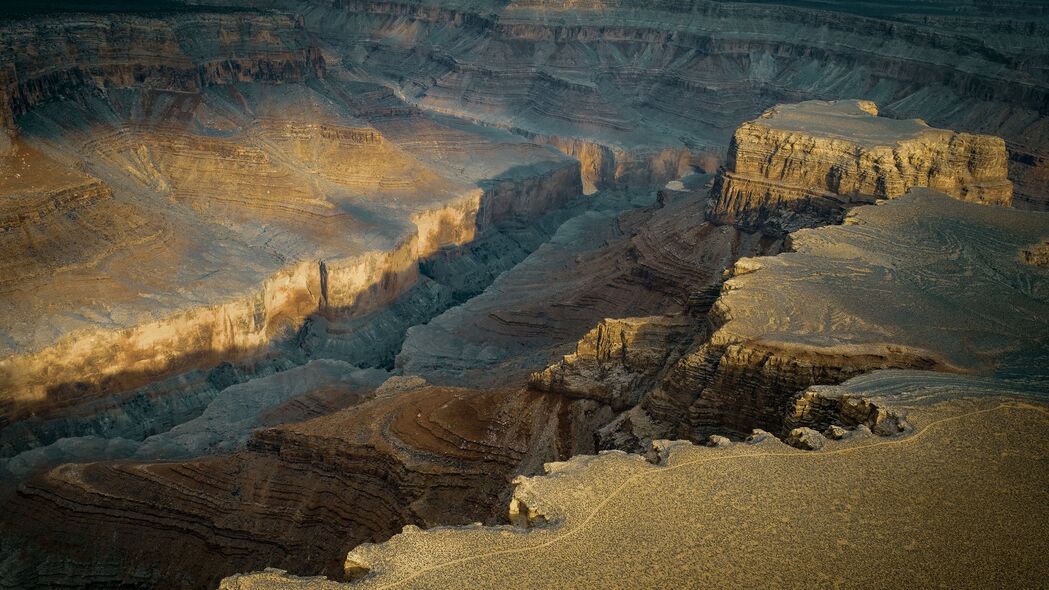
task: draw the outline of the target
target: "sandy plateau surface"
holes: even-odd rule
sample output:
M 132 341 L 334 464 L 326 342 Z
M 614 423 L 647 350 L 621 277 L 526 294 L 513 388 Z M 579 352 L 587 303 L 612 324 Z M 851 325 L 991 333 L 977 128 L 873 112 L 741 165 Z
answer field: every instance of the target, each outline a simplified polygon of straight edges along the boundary
M 1049 524 L 1049 411 L 1042 405 L 991 396 L 909 407 L 903 401 L 911 431 L 889 439 L 858 432 L 812 453 L 795 449 L 768 435 L 721 447 L 701 447 L 682 442 L 665 444 L 655 466 L 640 456 L 614 452 L 548 465 L 548 475 L 519 480 L 514 498 L 545 522 L 529 529 L 468 527 L 429 530 L 408 529 L 382 545 L 358 547 L 347 559 L 371 569 L 369 577 L 352 586 L 267 572 L 228 578 L 223 589 L 432 588 L 491 587 L 528 588 L 577 587 L 843 587 L 847 588 L 1035 586 L 1049 574 L 1043 555 L 1049 546 L 1044 530 Z

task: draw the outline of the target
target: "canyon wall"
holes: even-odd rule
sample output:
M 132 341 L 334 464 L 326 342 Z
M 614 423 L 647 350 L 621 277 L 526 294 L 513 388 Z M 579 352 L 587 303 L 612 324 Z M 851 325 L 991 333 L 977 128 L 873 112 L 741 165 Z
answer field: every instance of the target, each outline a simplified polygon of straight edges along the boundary
M 1047 366 L 1043 343 L 1030 335 L 1048 331 L 1044 268 L 1045 216 L 960 201 L 1045 209 L 1049 85 L 1042 39 L 1049 30 L 1031 4 L 1010 1 L 991 14 L 967 2 L 902 8 L 890 21 L 865 2 L 817 6 L 685 1 L 268 0 L 264 9 L 224 14 L 207 7 L 171 16 L 46 16 L 0 23 L 0 586 L 211 587 L 231 571 L 277 567 L 341 580 L 397 568 L 383 563 L 386 549 L 419 538 L 413 527 L 387 545 L 346 552 L 361 542 L 383 542 L 404 525 L 506 523 L 538 528 L 574 518 L 526 488 L 511 499 L 507 482 L 546 463 L 609 448 L 649 451 L 653 463 L 676 462 L 665 438 L 745 437 L 754 428 L 767 429 L 795 446 L 848 445 L 877 434 L 898 436 L 923 422 L 846 389 L 808 389 L 883 368 L 928 369 L 1034 382 L 1031 367 Z M 575 461 L 608 469 L 585 480 L 596 499 L 614 498 L 621 482 L 646 480 L 659 466 L 611 455 Z M 748 452 L 800 453 L 756 432 L 750 444 L 688 450 L 690 458 Z M 272 573 L 225 582 L 335 585 Z M 781 101 L 859 99 L 873 102 L 802 103 L 739 126 Z M 845 219 L 845 226 L 785 235 L 788 230 Z M 517 556 L 513 528 L 496 533 Z M 843 210 L 878 198 L 896 199 L 880 206 Z
M 65 97 L 85 87 L 103 91 L 125 87 L 146 87 L 181 92 L 198 92 L 206 86 L 248 81 L 294 83 L 324 75 L 325 61 L 317 46 L 310 41 L 301 24 L 290 15 L 241 13 L 233 14 L 184 14 L 163 19 L 123 16 L 83 16 L 58 20 L 42 17 L 5 24 L 0 49 L 0 127 L 16 129 L 15 118 L 39 104 Z
M 229 455 L 163 463 L 115 462 L 60 466 L 21 486 L 5 521 L 19 526 L 5 530 L 2 543 L 8 558 L 0 568 L 5 587 L 51 584 L 211 587 L 231 571 L 277 565 L 300 572 L 321 572 L 340 579 L 346 552 L 363 541 L 380 541 L 405 524 L 431 526 L 441 523 L 498 522 L 509 493 L 508 483 L 516 473 L 536 471 L 543 462 L 594 449 L 589 432 L 610 414 L 600 412 L 594 402 L 567 400 L 555 395 L 429 387 L 412 380 L 393 381 L 349 408 L 308 421 L 256 431 L 245 450 Z M 76 523 L 78 534 L 55 537 L 52 532 Z
M 83 401 L 82 395 L 96 395 L 98 390 L 130 387 L 167 372 L 211 364 L 260 350 L 277 337 L 294 330 L 310 314 L 329 307 L 350 308 L 359 313 L 385 305 L 411 285 L 417 277 L 417 262 L 446 245 L 462 244 L 510 214 L 532 214 L 558 205 L 579 192 L 578 167 L 565 165 L 526 183 L 505 180 L 489 190 L 477 190 L 463 200 L 421 214 L 410 220 L 417 230 L 391 252 L 374 252 L 346 260 L 300 263 L 266 279 L 258 293 L 213 307 L 196 308 L 174 316 L 119 331 L 81 331 L 35 353 L 11 356 L 0 360 L 0 389 L 8 393 L 4 415 L 14 421 L 27 412 Z M 140 373 L 126 378 L 125 373 Z
M 1045 273 L 1023 262 L 1018 252 L 1049 231 L 1049 220 L 1044 215 L 965 203 L 927 189 L 912 189 L 906 196 L 880 205 L 856 208 L 845 220 L 845 225 L 798 231 L 791 235 L 791 251 L 774 257 L 741 259 L 715 305 L 711 320 L 715 329 L 709 340 L 681 358 L 662 383 L 640 405 L 652 419 L 674 425 L 672 432 L 697 438 L 719 429 L 746 432 L 755 427 L 779 430 L 797 394 L 810 385 L 839 383 L 851 377 L 883 368 L 922 369 L 969 374 L 1027 376 L 1043 374 L 1038 362 L 1048 309 Z M 1022 279 L 1000 283 L 1000 271 Z
M 845 587 L 882 587 L 887 569 L 920 585 L 1036 584 L 1048 573 L 1038 551 L 1047 546 L 1042 531 L 1048 518 L 1044 506 L 1031 500 L 1045 496 L 1046 474 L 1040 468 L 1048 445 L 1043 386 L 1041 402 L 1019 397 L 1005 382 L 917 371 L 882 371 L 844 383 L 840 389 L 906 418 L 907 432 L 877 437 L 864 425 L 844 430 L 815 451 L 795 449 L 767 432 L 757 431 L 745 441 L 731 442 L 720 437 L 705 446 L 679 441 L 654 441 L 645 456 L 614 451 L 547 464 L 542 475 L 517 478 L 506 511 L 512 526 L 446 526 L 422 530 L 411 526 L 382 544 L 363 544 L 348 553 L 343 568 L 357 580 L 353 583 L 273 569 L 231 576 L 222 581 L 222 590 L 336 590 L 399 587 L 458 588 L 465 586 L 531 587 L 556 581 L 568 587 L 651 585 L 654 580 L 676 588 L 700 584 L 760 587 L 769 583 L 798 588 L 816 579 Z M 798 535 L 809 541 L 798 547 Z
M 410 328 L 395 365 L 407 374 L 418 374 L 435 383 L 463 385 L 515 382 L 523 385 L 535 374 L 581 345 L 577 342 L 607 318 L 620 319 L 638 316 L 675 316 L 666 320 L 677 325 L 671 332 L 702 333 L 703 318 L 716 295 L 724 267 L 740 256 L 776 251 L 778 240 L 704 222 L 703 211 L 708 191 L 701 179 L 694 188 L 663 189 L 653 203 L 651 194 L 618 212 L 631 193 L 602 192 L 590 198 L 587 210 L 563 223 L 550 240 L 522 262 L 496 279 L 486 291 L 424 324 Z

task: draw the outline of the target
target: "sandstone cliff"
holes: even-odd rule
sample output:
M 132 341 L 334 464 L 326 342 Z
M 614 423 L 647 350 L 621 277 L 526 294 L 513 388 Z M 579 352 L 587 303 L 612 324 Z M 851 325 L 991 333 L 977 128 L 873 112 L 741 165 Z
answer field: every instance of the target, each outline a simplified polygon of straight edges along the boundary
M 878 116 L 877 106 L 868 102 L 837 101 L 780 105 L 765 112 L 761 117 L 738 128 L 731 142 L 726 166 L 715 187 L 715 202 L 709 216 L 720 223 L 732 223 L 749 230 L 788 232 L 801 227 L 819 225 L 840 216 L 843 205 L 877 199 L 894 199 L 916 186 L 932 188 L 962 200 L 1009 206 L 1013 188 L 1007 177 L 1007 156 L 1004 142 L 999 138 L 956 133 L 929 128 L 920 120 L 895 120 Z
M 652 380 L 671 360 L 667 358 L 681 342 L 688 342 L 695 325 L 683 316 L 656 316 L 643 318 L 605 319 L 579 341 L 575 352 L 566 356 L 558 363 L 531 375 L 529 385 L 535 389 L 601 401 L 620 411 L 635 405 Z
M 271 86 L 248 85 L 191 95 L 142 90 L 112 91 L 102 105 L 90 102 L 81 110 L 45 104 L 24 118 L 23 131 L 3 158 L 16 177 L 4 184 L 12 198 L 8 217 L 25 231 L 5 233 L 13 270 L 4 283 L 4 357 L 0 361 L 3 416 L 12 420 L 140 386 L 165 375 L 258 354 L 279 338 L 294 333 L 308 315 L 319 312 L 358 315 L 383 307 L 409 289 L 418 279 L 417 263 L 446 246 L 462 245 L 513 218 L 531 218 L 558 207 L 581 191 L 578 164 L 507 133 L 431 121 L 413 109 L 368 111 L 389 94 L 370 97 L 359 88 L 277 90 Z M 420 146 L 400 119 L 409 119 L 416 133 L 428 128 L 434 141 Z M 160 122 L 151 120 L 175 105 L 189 112 Z M 484 157 L 449 148 L 468 140 Z M 362 93 L 359 98 L 332 98 L 334 91 Z M 76 170 L 89 166 L 104 182 Z M 352 113 L 370 117 L 370 125 Z
M 274 565 L 301 572 L 320 572 L 341 579 L 346 552 L 363 541 L 381 541 L 403 526 L 499 521 L 509 494 L 508 482 L 516 473 L 536 471 L 543 462 L 594 450 L 589 432 L 610 414 L 597 411 L 596 403 L 566 400 L 556 395 L 425 387 L 409 380 L 380 388 L 371 398 L 328 416 L 256 432 L 246 450 L 230 455 L 164 463 L 119 462 L 65 465 L 24 484 L 10 503 L 2 543 L 8 558 L 0 568 L 4 586 L 57 585 L 212 587 L 228 573 Z
M 564 222 L 553 237 L 520 264 L 497 278 L 485 292 L 425 324 L 410 328 L 396 364 L 406 373 L 424 375 L 430 382 L 460 384 L 526 382 L 530 374 L 543 369 L 577 347 L 577 342 L 604 320 L 654 314 L 679 317 L 669 321 L 677 325 L 637 329 L 654 337 L 658 333 L 669 338 L 659 355 L 668 356 L 675 336 L 702 332 L 702 319 L 716 295 L 723 269 L 740 256 L 776 251 L 780 243 L 730 227 L 705 223 L 701 214 L 707 193 L 700 178 L 692 189 L 662 191 L 656 201 L 616 214 L 624 194 L 600 193 L 587 202 L 589 210 Z M 617 371 L 602 360 L 603 370 Z M 620 368 L 630 374 L 641 367 Z M 606 387 L 594 382 L 595 391 Z M 604 359 L 614 363 L 619 357 Z
M 450 584 L 492 582 L 485 568 L 455 570 L 474 547 L 451 531 L 447 547 L 411 529 L 385 546 L 346 551 L 361 541 L 383 541 L 402 526 L 504 522 L 509 477 L 596 447 L 644 450 L 658 437 L 743 436 L 758 426 L 800 446 L 858 458 L 868 430 L 893 435 L 932 424 L 847 385 L 811 388 L 887 366 L 995 375 L 988 387 L 893 372 L 961 412 L 951 393 L 1030 395 L 1044 385 L 1029 373 L 1049 362 L 1038 334 L 1045 332 L 1044 218 L 914 194 L 847 218 L 847 227 L 782 237 L 784 230 L 838 218 L 838 207 L 929 185 L 962 200 L 1005 203 L 1013 180 L 1016 206 L 1044 208 L 1048 202 L 1046 13 L 1030 3 L 916 2 L 881 19 L 879 2 L 781 4 L 678 1 L 209 0 L 209 4 L 268 8 L 228 15 L 206 7 L 164 17 L 40 16 L 0 26 L 0 253 L 0 457 L 1 586 L 213 586 L 222 575 L 275 565 L 296 573 L 371 578 L 369 583 L 429 580 L 432 554 L 454 554 Z M 714 438 L 717 449 L 689 449 L 699 465 L 774 445 L 759 471 L 697 472 L 692 480 L 639 491 L 645 510 L 671 503 L 670 524 L 727 517 L 764 543 L 770 520 L 763 510 L 743 521 L 711 486 L 741 485 L 729 498 L 752 497 L 802 512 L 775 511 L 789 548 L 804 525 L 820 551 L 749 562 L 738 583 L 791 585 L 811 557 L 891 538 L 910 522 L 938 523 L 925 512 L 894 521 L 912 507 L 871 501 L 908 495 L 895 481 L 948 489 L 954 530 L 921 529 L 892 548 L 920 539 L 912 564 L 963 552 L 951 542 L 979 530 L 1010 572 L 1041 572 L 1013 542 L 1043 554 L 1025 521 L 1001 520 L 1022 533 L 994 530 L 967 501 L 1016 516 L 1015 496 L 986 498 L 988 472 L 1017 474 L 1017 495 L 1046 487 L 1017 466 L 1021 444 L 992 434 L 1037 431 L 1037 413 L 1014 415 L 987 412 L 916 458 L 878 455 L 868 463 L 832 462 L 818 481 L 805 479 L 810 454 L 783 447 L 767 431 L 752 434 L 753 447 Z M 629 575 L 594 571 L 608 562 L 650 576 L 664 565 L 711 563 L 711 585 L 758 550 L 732 551 L 660 520 L 644 521 L 632 504 L 610 519 L 584 518 L 618 543 L 624 521 L 643 550 L 584 567 L 518 546 L 516 529 L 474 529 L 484 547 L 540 556 L 511 572 L 496 563 L 499 583 L 551 566 L 620 586 Z M 706 176 L 724 162 L 733 129 L 777 103 L 841 97 L 874 100 L 892 117 L 919 117 L 962 134 L 872 115 L 869 104 L 813 116 L 810 104 L 782 108 L 740 130 L 713 209 L 738 226 L 705 222 Z M 564 500 L 607 506 L 660 468 L 616 455 L 575 461 L 609 470 L 572 480 L 587 492 Z M 510 519 L 542 543 L 591 538 L 584 529 L 550 529 L 575 518 L 526 483 L 511 501 Z M 974 477 L 927 467 L 962 446 L 967 466 L 991 466 Z M 826 509 L 857 489 L 841 473 L 883 474 L 855 504 Z M 887 565 L 856 558 L 847 571 L 863 586 L 883 579 Z M 270 573 L 227 583 L 329 584 Z M 386 370 L 425 376 L 436 388 L 399 378 L 374 393 Z M 674 444 L 657 443 L 650 460 L 674 463 Z M 957 583 L 956 570 L 915 583 Z M 999 381 L 1030 379 L 1032 387 L 1007 389 Z M 983 452 L 964 438 L 995 439 Z M 990 568 L 966 563 L 980 582 Z M 677 178 L 654 200 L 650 189 Z
M 885 5 L 874 2 L 779 4 L 692 0 L 677 2 L 449 2 L 399 0 L 382 2 L 357 1 L 294 3 L 309 29 L 330 46 L 340 61 L 399 88 L 405 98 L 428 109 L 461 115 L 540 136 L 571 138 L 625 152 L 687 147 L 697 159 L 721 156 L 737 126 L 776 104 L 811 99 L 868 99 L 895 118 L 921 118 L 934 126 L 1001 137 L 1007 142 L 1009 172 L 1017 187 L 1016 204 L 1026 207 L 1046 207 L 1046 177 L 1049 81 L 1044 74 L 1045 48 L 1039 41 L 1048 32 L 1045 13 L 1030 3 L 996 3 L 992 13 L 970 3 L 919 2 L 885 12 Z M 608 163 L 593 168 L 608 171 Z

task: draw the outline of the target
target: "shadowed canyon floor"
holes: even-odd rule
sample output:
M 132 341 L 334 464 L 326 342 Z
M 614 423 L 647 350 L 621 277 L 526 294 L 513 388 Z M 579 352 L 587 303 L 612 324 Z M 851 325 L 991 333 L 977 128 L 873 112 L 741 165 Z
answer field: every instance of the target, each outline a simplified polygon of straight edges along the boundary
M 172 3 L 0 9 L 0 385 L 0 587 L 273 588 L 385 587 L 1036 586 L 1045 578 L 1049 399 L 1049 205 L 1049 14 L 1039 2 L 789 2 L 485 0 L 216 0 L 200 5 Z

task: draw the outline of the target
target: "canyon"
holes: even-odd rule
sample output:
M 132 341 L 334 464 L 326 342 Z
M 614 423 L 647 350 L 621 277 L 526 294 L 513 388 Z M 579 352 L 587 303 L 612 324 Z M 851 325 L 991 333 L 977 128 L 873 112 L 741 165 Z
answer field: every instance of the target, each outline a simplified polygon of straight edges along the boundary
M 0 587 L 280 588 L 671 585 L 886 586 L 886 571 L 913 585 L 1031 585 L 1044 578 L 1049 400 L 1049 51 L 1049 13 L 1037 2 L 917 2 L 885 12 L 884 3 L 504 0 L 212 0 L 141 7 L 25 9 L 0 20 L 0 447 Z

